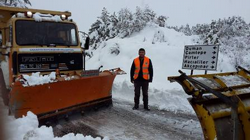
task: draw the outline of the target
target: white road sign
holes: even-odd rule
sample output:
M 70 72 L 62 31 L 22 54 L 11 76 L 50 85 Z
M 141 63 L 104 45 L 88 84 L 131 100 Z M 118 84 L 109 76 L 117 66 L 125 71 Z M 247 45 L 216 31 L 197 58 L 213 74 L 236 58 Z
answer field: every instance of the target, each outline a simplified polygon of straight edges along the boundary
M 205 70 L 216 70 L 217 68 L 217 63 L 219 50 L 219 46 L 215 45 L 186 45 L 184 49 L 183 61 L 182 65 L 182 69 L 188 69 Z

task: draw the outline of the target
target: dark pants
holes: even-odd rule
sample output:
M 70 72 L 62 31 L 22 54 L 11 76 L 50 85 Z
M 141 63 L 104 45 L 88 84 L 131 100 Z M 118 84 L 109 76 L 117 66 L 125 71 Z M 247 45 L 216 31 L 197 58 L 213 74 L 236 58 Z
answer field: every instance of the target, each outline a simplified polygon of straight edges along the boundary
M 134 101 L 135 103 L 135 107 L 139 107 L 140 91 L 141 87 L 142 89 L 143 96 L 144 108 L 148 108 L 148 88 L 149 82 L 147 81 L 135 81 L 134 83 L 135 91 L 134 89 L 135 93 Z

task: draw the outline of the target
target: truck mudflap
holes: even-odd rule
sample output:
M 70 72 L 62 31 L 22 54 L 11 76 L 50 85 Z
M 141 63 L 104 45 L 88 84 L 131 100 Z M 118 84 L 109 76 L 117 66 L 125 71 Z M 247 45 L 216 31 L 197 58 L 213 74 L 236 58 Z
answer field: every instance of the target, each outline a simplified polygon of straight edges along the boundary
M 242 67 L 239 67 L 237 72 L 224 73 L 188 76 L 184 73 L 180 71 L 181 75 L 177 77 L 167 77 L 172 82 L 178 82 L 182 86 L 184 90 L 187 94 L 193 96 L 187 99 L 191 105 L 196 113 L 202 127 L 205 140 L 226 140 L 250 140 L 250 76 L 250 72 Z
M 92 71 L 86 72 L 77 79 L 59 81 L 52 83 L 41 85 L 32 86 L 24 87 L 20 81 L 16 81 L 13 86 L 10 92 L 10 103 L 9 105 L 11 113 L 17 118 L 27 114 L 28 111 L 30 111 L 37 115 L 39 120 L 46 119 L 55 116 L 65 114 L 69 112 L 73 112 L 89 106 L 98 105 L 107 105 L 112 104 L 112 86 L 114 79 L 116 75 L 125 73 L 119 69 L 114 69 L 101 72 L 96 74 Z

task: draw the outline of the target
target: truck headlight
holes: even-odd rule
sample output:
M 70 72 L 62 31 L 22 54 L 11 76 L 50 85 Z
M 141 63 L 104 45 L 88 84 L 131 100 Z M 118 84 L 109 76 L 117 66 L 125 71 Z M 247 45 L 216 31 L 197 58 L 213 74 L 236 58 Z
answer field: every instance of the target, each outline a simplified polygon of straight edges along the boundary
M 67 18 L 66 15 L 62 14 L 61 17 L 62 20 L 65 20 Z
M 26 16 L 29 18 L 31 18 L 33 15 L 31 11 L 27 11 Z

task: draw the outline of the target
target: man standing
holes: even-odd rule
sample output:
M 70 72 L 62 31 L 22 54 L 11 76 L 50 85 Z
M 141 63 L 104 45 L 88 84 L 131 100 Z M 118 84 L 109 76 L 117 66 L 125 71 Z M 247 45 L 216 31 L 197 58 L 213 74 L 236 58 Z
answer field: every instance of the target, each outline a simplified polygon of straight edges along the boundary
M 149 82 L 152 82 L 153 78 L 153 68 L 151 60 L 147 57 L 145 55 L 145 50 L 142 48 L 140 48 L 139 51 L 139 57 L 135 58 L 132 64 L 130 72 L 131 82 L 134 84 L 135 90 L 134 89 L 135 95 L 134 100 L 135 104 L 133 108 L 133 110 L 137 109 L 139 108 L 140 90 L 142 86 L 143 97 L 144 107 L 145 110 L 150 111 L 150 110 L 148 107 L 148 88 Z

